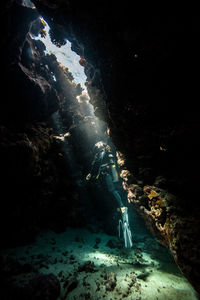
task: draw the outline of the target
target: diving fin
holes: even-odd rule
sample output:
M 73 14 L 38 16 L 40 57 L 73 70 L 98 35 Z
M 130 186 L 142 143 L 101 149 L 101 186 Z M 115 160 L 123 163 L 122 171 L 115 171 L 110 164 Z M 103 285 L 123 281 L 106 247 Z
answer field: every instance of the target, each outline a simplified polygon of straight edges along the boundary
M 125 206 L 122 212 L 122 220 L 119 220 L 119 238 L 121 234 L 120 227 L 121 224 L 123 235 L 125 248 L 131 248 L 133 245 L 132 240 L 132 236 L 131 231 L 129 226 L 128 213 L 128 208 L 126 207 Z

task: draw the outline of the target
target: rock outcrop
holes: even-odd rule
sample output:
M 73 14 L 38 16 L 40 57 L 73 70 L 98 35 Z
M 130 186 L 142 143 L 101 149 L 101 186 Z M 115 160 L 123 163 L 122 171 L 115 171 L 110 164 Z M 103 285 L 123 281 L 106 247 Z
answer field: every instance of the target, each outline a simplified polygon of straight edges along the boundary
M 30 8 L 25 7 L 16 1 L 11 1 L 4 7 L 1 21 L 3 26 L 7 31 L 1 42 L 2 64 L 2 93 L 5 95 L 1 102 L 0 114 L 1 118 L 0 129 L 0 161 L 2 176 L 2 205 L 1 228 L 2 248 L 11 245 L 19 245 L 31 241 L 38 231 L 42 228 L 50 228 L 58 232 L 63 230 L 68 225 L 76 226 L 84 222 L 81 212 L 78 194 L 67 164 L 66 157 L 66 152 L 59 134 L 67 131 L 73 123 L 76 107 L 72 107 L 72 102 L 81 92 L 80 86 L 72 83 L 73 78 L 70 72 L 60 66 L 54 55 L 44 55 L 45 46 L 41 41 L 33 39 L 33 35 L 37 35 L 39 32 L 45 34 L 44 25 L 39 18 L 38 12 Z M 61 126 L 53 116 L 59 110 L 62 124 L 62 132 L 60 130 Z M 61 84 L 54 80 L 54 75 Z M 81 215 L 77 218 L 78 209 Z
M 0 259 L 1 270 L 0 274 L 1 284 L 0 292 L 3 299 L 11 299 L 15 298 L 22 299 L 40 299 L 55 300 L 59 298 L 60 292 L 60 283 L 58 279 L 55 275 L 51 274 L 41 274 L 30 264 L 21 264 L 12 258 L 8 256 L 1 256 Z

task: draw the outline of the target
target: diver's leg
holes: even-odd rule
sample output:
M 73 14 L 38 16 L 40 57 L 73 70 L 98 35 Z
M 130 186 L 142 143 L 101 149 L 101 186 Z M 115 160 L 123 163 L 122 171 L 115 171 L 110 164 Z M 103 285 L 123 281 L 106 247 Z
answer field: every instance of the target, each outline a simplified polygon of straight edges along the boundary
M 131 248 L 132 246 L 132 239 L 131 232 L 129 227 L 128 212 L 128 208 L 123 205 L 120 194 L 119 193 L 115 188 L 114 184 L 113 184 L 111 175 L 107 173 L 106 178 L 106 182 L 108 190 L 113 194 L 119 205 L 121 209 L 122 218 L 123 219 L 119 221 L 119 236 L 120 234 L 120 223 L 122 226 L 123 236 L 124 238 L 125 248 Z
M 113 191 L 113 194 L 118 203 L 120 207 L 123 207 L 123 203 L 122 202 L 121 197 L 118 191 L 114 190 L 116 191 Z
M 114 196 L 114 197 L 117 201 L 120 207 L 123 207 L 123 205 L 120 194 L 119 193 L 115 188 L 114 183 L 113 185 L 112 179 L 110 174 L 107 174 L 106 177 L 106 182 L 109 192 L 111 192 Z
M 112 193 L 115 189 L 114 185 L 112 181 L 111 175 L 110 174 L 106 174 L 105 179 L 106 177 L 106 182 L 108 190 L 108 191 Z

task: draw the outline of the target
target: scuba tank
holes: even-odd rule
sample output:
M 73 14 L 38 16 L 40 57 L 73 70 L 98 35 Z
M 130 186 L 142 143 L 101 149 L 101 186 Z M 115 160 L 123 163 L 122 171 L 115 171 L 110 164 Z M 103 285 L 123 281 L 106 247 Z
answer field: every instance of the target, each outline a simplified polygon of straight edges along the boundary
M 111 174 L 113 183 L 117 182 L 119 181 L 119 177 L 118 173 L 116 169 L 116 166 L 114 160 L 114 156 L 111 154 L 107 155 L 109 156 L 109 160 L 110 164 Z

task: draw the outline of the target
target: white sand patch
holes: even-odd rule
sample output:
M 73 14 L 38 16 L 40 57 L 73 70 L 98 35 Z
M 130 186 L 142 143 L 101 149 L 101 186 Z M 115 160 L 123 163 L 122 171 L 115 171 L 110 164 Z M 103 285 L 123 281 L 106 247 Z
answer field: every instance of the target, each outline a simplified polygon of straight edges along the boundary
M 128 250 L 127 249 L 109 248 L 106 244 L 111 239 L 117 240 L 117 238 L 103 233 L 92 233 L 86 229 L 68 229 L 63 233 L 57 234 L 53 232 L 45 232 L 39 235 L 34 243 L 26 246 L 7 250 L 5 254 L 10 254 L 22 263 L 31 263 L 43 274 L 54 273 L 59 279 L 61 284 L 62 296 L 60 299 L 95 299 L 124 299 L 173 300 L 189 300 L 194 300 L 198 299 L 193 289 L 187 280 L 182 276 L 172 260 L 168 261 L 164 256 L 163 260 L 154 258 L 155 253 L 145 250 L 145 242 L 141 243 L 134 243 L 134 249 Z M 113 289 L 109 290 L 110 284 L 108 278 L 110 273 L 115 274 L 116 278 L 116 285 Z M 84 264 L 89 261 L 89 272 Z M 160 246 L 156 245 L 158 252 Z

